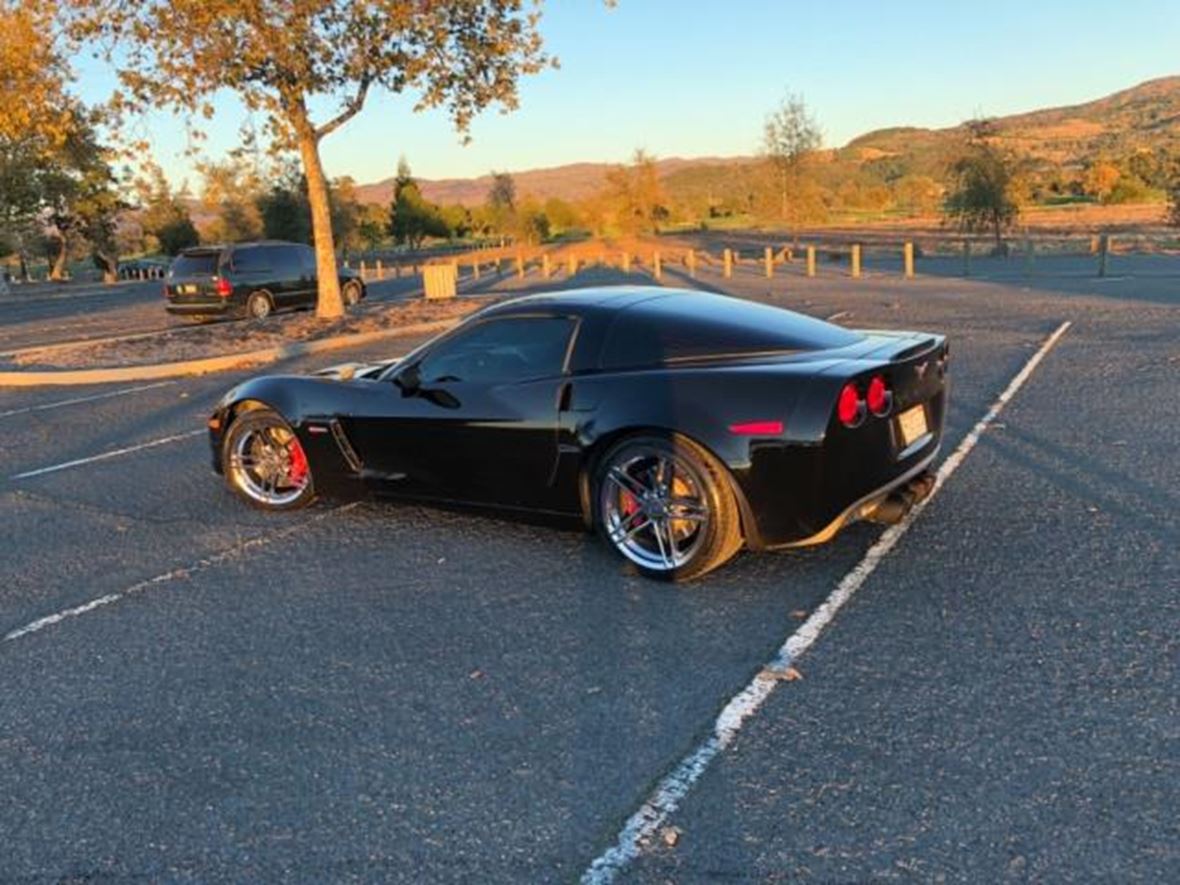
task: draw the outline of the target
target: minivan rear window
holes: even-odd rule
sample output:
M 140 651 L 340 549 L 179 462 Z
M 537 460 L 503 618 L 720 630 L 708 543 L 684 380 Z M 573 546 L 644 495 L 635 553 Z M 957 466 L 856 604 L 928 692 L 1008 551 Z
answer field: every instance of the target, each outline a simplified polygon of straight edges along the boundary
M 212 276 L 217 273 L 218 261 L 220 253 L 216 252 L 209 252 L 205 253 L 183 254 L 174 259 L 170 272 L 170 276 Z

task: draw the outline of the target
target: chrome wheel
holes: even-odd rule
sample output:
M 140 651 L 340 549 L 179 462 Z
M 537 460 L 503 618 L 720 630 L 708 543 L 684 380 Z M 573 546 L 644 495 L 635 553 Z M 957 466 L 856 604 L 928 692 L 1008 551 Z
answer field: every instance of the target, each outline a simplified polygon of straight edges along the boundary
M 623 556 L 646 569 L 657 572 L 669 572 L 688 563 L 704 543 L 710 520 L 710 510 L 703 480 L 694 468 L 677 456 L 663 451 L 637 452 L 633 449 L 607 465 L 599 491 L 601 519 L 606 536 Z
M 243 494 L 260 504 L 270 507 L 283 507 L 299 500 L 309 486 L 311 476 L 306 455 L 297 438 L 290 429 L 276 419 L 273 423 L 261 423 L 245 429 L 232 440 L 228 457 L 227 471 L 232 482 Z
M 361 301 L 360 292 L 360 287 L 355 283 L 349 283 L 345 285 L 343 292 L 344 301 L 347 306 L 352 307 L 356 306 Z

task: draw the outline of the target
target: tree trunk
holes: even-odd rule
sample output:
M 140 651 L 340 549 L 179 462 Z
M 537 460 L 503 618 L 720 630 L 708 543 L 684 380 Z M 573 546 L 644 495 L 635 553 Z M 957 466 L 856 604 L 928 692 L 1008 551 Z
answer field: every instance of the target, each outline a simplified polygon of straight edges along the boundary
M 780 216 L 783 221 L 787 220 L 788 208 L 788 177 L 787 172 L 784 168 L 781 172 L 781 181 L 780 185 L 781 191 L 781 199 Z
M 97 268 L 101 271 L 103 282 L 109 284 L 118 282 L 118 256 L 106 253 L 97 249 L 92 254 L 93 261 Z
M 55 281 L 61 281 L 65 279 L 65 275 L 67 256 L 67 243 L 64 232 L 60 232 L 56 238 L 57 249 L 49 275 L 49 279 Z
M 22 247 L 18 252 L 19 270 L 21 281 L 27 284 L 30 280 L 30 276 L 28 266 L 27 257 Z
M 334 246 L 328 190 L 318 150 L 318 140 L 313 133 L 304 133 L 299 136 L 299 147 L 306 178 L 315 247 L 318 284 L 316 316 L 323 319 L 333 319 L 343 316 L 344 311 Z

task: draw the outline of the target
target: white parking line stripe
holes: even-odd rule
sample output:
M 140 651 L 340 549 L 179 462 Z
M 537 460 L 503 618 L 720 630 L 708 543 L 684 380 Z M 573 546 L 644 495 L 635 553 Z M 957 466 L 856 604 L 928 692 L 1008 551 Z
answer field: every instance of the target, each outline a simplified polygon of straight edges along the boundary
M 23 472 L 9 477 L 13 481 L 25 479 L 60 471 L 82 465 L 101 461 L 143 450 L 190 438 L 207 432 L 204 428 L 174 435 L 136 445 L 110 451 L 86 458 L 78 459 L 58 464 Z
M 250 539 L 189 565 L 171 570 L 140 582 L 120 591 L 104 595 L 77 606 L 65 609 L 37 619 L 23 626 L 6 633 L 0 641 L 9 642 L 40 631 L 69 619 L 121 601 L 129 597 L 165 583 L 184 578 L 204 571 L 259 547 L 265 546 L 291 535 L 334 514 L 347 511 L 359 505 L 357 501 L 324 512 L 299 523 L 269 534 Z
M 43 404 L 0 412 L 0 418 L 4 418 L 63 407 L 127 395 L 133 393 L 175 384 L 178 382 L 170 380 L 132 387 L 89 396 L 79 397 Z
M 928 497 L 916 505 L 899 523 L 886 529 L 854 568 L 848 572 L 828 597 L 799 628 L 786 638 L 775 657 L 737 694 L 726 703 L 714 722 L 712 734 L 687 755 L 657 785 L 641 806 L 626 822 L 613 845 L 591 863 L 582 876 L 583 885 L 601 885 L 612 882 L 643 851 L 702 775 L 714 758 L 732 742 L 745 721 L 758 710 L 784 677 L 792 662 L 812 646 L 837 613 L 865 582 L 884 558 L 893 548 L 978 442 L 981 436 L 1070 326 L 1071 322 L 1064 322 L 1051 334 L 937 471 L 935 483 Z

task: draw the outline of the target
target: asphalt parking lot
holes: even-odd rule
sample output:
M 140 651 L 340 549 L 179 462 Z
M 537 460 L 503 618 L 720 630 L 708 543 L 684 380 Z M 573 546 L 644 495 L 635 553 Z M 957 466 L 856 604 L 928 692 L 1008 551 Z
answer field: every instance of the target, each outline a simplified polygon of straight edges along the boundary
M 712 731 L 718 715 L 879 541 L 880 527 L 856 525 L 822 548 L 740 557 L 703 581 L 674 589 L 635 578 L 593 537 L 565 529 L 388 503 L 322 504 L 295 516 L 262 515 L 245 507 L 212 476 L 202 425 L 213 403 L 242 372 L 136 386 L 0 391 L 0 881 L 573 881 L 617 844 L 627 822 Z M 1180 259 L 1098 281 L 1061 258 L 1024 277 L 1017 262 L 979 262 L 969 282 L 934 262 L 913 282 L 882 266 L 855 282 L 829 269 L 811 281 L 794 270 L 769 283 L 750 265 L 726 281 L 705 270 L 699 283 L 857 326 L 938 330 L 951 337 L 953 386 L 943 458 L 959 445 L 1038 351 L 1043 357 L 956 469 L 805 654 L 697 777 L 657 832 L 617 869 L 621 881 L 1171 881 L 1180 865 L 1180 459 Z M 407 343 L 291 361 L 292 371 L 397 351 Z M 24 344 L 79 314 L 21 320 Z M 574 284 L 619 281 L 615 272 L 588 271 Z M 1065 321 L 1072 324 L 1049 351 L 1042 346 Z

